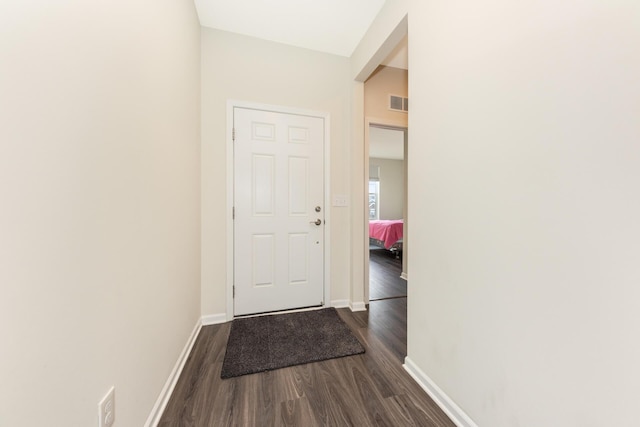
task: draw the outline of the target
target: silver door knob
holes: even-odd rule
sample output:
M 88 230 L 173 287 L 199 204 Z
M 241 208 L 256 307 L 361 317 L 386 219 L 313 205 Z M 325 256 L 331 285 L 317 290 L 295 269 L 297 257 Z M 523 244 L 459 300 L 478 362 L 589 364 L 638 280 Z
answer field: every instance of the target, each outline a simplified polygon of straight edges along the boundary
M 318 226 L 322 224 L 322 220 L 320 219 L 315 220 L 317 221 L 311 221 L 310 224 L 314 224 Z

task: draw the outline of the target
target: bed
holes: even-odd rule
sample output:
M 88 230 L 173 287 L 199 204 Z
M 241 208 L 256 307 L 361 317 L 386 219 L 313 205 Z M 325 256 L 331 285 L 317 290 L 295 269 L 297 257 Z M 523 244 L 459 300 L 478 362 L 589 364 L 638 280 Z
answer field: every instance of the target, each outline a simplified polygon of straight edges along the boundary
M 403 228 L 403 220 L 369 220 L 369 231 L 370 243 L 376 246 L 382 247 L 395 253 L 398 258 L 402 250 Z

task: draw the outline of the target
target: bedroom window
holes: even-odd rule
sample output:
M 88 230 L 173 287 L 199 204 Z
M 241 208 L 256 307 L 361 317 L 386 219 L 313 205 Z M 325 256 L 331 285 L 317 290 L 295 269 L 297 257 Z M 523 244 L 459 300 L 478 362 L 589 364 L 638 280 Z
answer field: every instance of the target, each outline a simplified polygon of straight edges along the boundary
M 379 219 L 379 180 L 369 180 L 369 196 L 368 200 L 369 212 L 369 220 L 375 220 Z

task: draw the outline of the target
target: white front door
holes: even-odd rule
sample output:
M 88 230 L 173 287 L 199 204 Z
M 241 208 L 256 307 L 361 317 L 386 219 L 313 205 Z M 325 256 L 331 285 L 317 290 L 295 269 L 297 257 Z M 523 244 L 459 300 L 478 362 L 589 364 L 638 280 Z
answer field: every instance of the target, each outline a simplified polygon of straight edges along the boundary
M 324 118 L 234 107 L 233 113 L 234 135 L 234 315 L 243 315 L 323 305 L 324 290 Z

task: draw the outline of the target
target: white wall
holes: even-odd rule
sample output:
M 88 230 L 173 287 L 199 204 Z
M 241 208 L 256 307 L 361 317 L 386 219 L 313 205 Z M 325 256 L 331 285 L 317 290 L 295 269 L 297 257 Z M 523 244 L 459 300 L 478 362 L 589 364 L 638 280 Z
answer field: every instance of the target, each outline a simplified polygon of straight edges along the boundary
M 640 3 L 628 1 L 567 0 L 540 2 L 426 2 L 413 0 L 409 10 L 410 98 L 409 216 L 413 219 L 411 231 L 408 356 L 478 424 L 485 427 L 516 426 L 630 426 L 638 424 L 640 332 L 640 196 L 640 49 Z
M 370 166 L 379 167 L 380 193 L 380 220 L 386 220 L 403 219 L 404 197 L 404 161 L 388 159 L 370 158 L 369 161 Z
M 0 338 L 0 426 L 97 426 L 97 404 L 112 384 L 116 386 L 116 426 L 142 426 L 199 317 L 200 248 L 199 81 L 199 24 L 191 1 L 153 3 L 131 0 L 116 0 L 108 2 L 32 1 L 11 0 L 0 3 L 0 166 Z
M 349 144 L 350 96 L 349 59 L 212 29 L 202 28 L 202 257 L 202 311 L 204 315 L 225 313 L 227 256 L 226 249 L 226 148 L 227 100 L 231 99 L 307 109 L 330 113 L 331 135 L 331 194 L 349 194 Z M 349 218 L 350 208 L 339 207 L 331 209 L 331 300 L 349 300 Z

